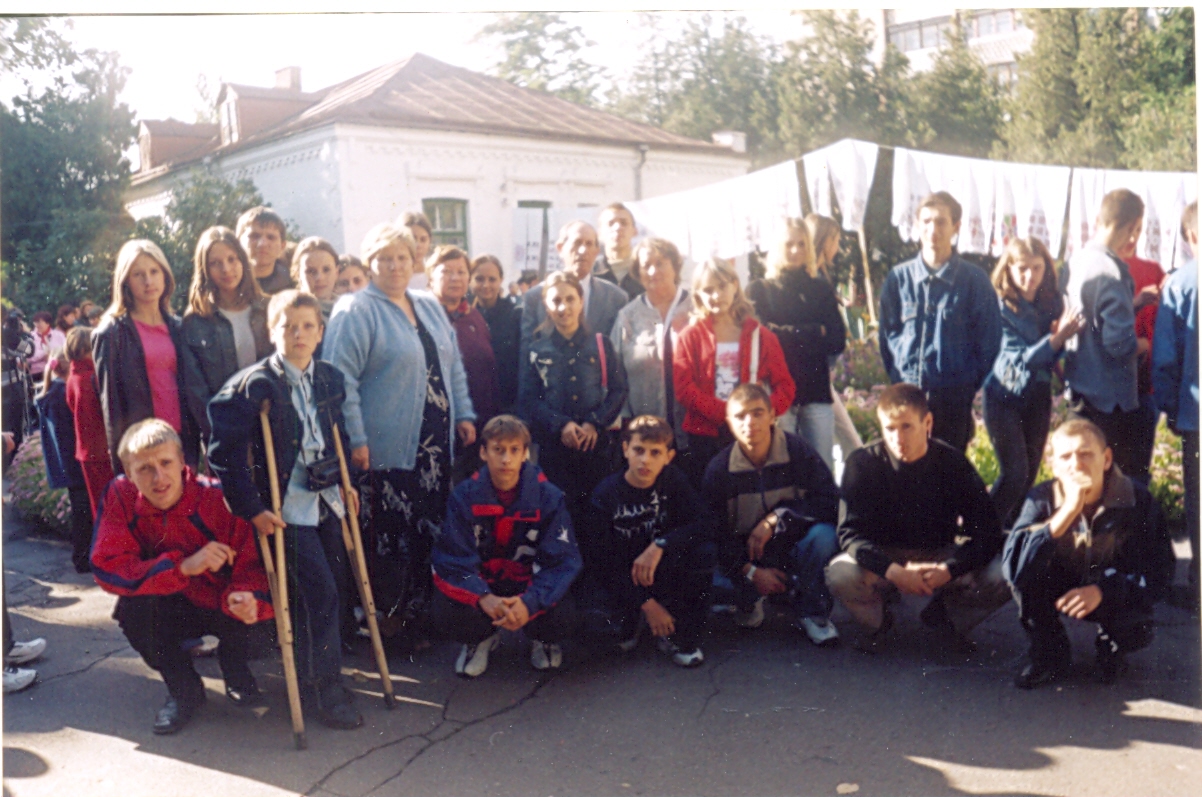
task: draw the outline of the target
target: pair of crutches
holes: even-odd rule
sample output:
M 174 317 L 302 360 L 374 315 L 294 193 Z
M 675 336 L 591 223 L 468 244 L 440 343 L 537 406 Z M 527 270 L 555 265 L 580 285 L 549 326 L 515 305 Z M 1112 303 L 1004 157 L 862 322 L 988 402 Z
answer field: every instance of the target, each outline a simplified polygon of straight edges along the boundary
M 289 603 L 283 530 L 277 530 L 274 535 L 275 547 L 274 556 L 266 534 L 257 534 L 273 602 L 279 644 L 281 651 L 295 744 L 298 751 L 307 747 L 294 652 L 293 630 Z M 341 521 L 343 540 L 348 552 L 360 599 L 368 624 L 386 707 L 392 709 L 395 705 L 393 689 L 376 617 L 374 601 L 368 577 L 358 517 L 347 508 Z M 274 446 L 269 417 L 269 402 L 265 401 L 260 413 L 269 482 L 274 513 L 280 517 L 282 505 Z M 333 433 L 344 493 L 349 495 L 352 487 L 338 428 L 334 424 Z

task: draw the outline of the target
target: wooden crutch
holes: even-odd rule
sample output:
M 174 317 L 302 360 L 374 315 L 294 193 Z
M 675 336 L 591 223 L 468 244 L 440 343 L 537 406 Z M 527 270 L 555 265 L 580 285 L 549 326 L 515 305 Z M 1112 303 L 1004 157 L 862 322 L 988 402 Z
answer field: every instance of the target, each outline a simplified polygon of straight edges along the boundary
M 387 662 L 379 629 L 373 595 L 369 581 L 358 516 L 347 506 L 345 515 L 341 520 L 344 543 L 348 551 L 362 607 L 367 620 L 372 646 L 381 680 L 385 704 L 388 709 L 395 708 L 395 699 Z M 338 427 L 334 424 L 332 430 L 336 451 L 339 461 L 344 494 L 349 495 L 352 489 L 349 471 Z
M 293 628 L 290 615 L 283 530 L 277 528 L 274 533 L 275 545 L 274 558 L 266 534 L 259 533 L 258 537 L 272 597 L 277 627 L 277 635 L 281 651 L 295 744 L 299 751 L 307 748 L 294 653 Z M 277 466 L 269 417 L 270 402 L 264 400 L 260 414 L 273 511 L 280 518 L 282 510 Z

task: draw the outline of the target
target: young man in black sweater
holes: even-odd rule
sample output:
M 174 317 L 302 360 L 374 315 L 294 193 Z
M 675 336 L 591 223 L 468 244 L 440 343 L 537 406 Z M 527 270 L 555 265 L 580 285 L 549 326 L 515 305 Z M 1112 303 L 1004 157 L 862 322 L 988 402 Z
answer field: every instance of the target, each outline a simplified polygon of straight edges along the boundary
M 660 648 L 680 667 L 699 666 L 705 658 L 698 642 L 704 626 L 716 555 L 710 524 L 704 516 L 702 504 L 683 473 L 670 463 L 675 455 L 673 429 L 665 420 L 645 414 L 634 419 L 622 433 L 622 450 L 628 466 L 625 471 L 610 475 L 594 489 L 591 504 L 595 535 L 604 540 L 609 554 L 603 578 L 615 605 L 618 623 L 623 632 L 620 647 L 624 652 L 634 649 L 644 624 L 658 640 Z
M 924 624 L 940 633 L 943 644 L 960 653 L 970 653 L 975 647 L 965 634 L 1010 599 L 997 555 L 1002 545 L 1001 527 L 983 482 L 963 453 L 930 435 L 933 421 L 923 390 L 901 382 L 886 389 L 880 396 L 877 413 L 884 439 L 857 450 L 848 459 L 842 480 L 843 502 L 839 532 L 841 552 L 826 566 L 826 579 L 832 594 L 844 603 L 858 622 L 874 630 L 870 646 L 877 647 L 893 624 L 889 605 L 900 600 L 900 593 L 932 598 L 920 615 Z

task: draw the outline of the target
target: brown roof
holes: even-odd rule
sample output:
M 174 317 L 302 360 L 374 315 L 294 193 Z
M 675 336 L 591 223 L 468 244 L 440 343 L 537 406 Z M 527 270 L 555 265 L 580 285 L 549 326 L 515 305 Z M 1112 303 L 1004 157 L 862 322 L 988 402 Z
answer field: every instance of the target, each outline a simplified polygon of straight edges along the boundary
M 150 135 L 208 139 L 216 137 L 219 131 L 218 125 L 207 123 L 188 123 L 169 118 L 165 120 L 141 120 L 141 124 L 145 126 Z
M 519 87 L 509 82 L 441 62 L 418 52 L 408 58 L 377 68 L 320 91 L 308 93 L 240 85 L 223 87 L 243 97 L 312 100 L 312 104 L 282 122 L 246 136 L 234 144 L 208 150 L 214 154 L 223 154 L 332 123 L 351 123 L 375 126 L 442 130 L 627 146 L 644 144 L 653 149 L 672 149 L 742 157 L 728 148 L 676 134 L 566 101 L 546 92 Z

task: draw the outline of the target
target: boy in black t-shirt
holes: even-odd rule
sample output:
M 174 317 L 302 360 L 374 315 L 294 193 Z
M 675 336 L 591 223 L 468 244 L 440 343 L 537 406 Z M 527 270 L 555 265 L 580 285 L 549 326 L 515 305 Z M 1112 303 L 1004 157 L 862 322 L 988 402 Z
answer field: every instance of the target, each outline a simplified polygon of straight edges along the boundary
M 701 502 L 681 471 L 670 464 L 675 455 L 673 430 L 663 419 L 647 415 L 636 417 L 623 432 L 622 450 L 629 467 L 603 480 L 593 491 L 591 523 L 608 552 L 603 580 L 608 587 L 625 640 L 618 646 L 624 651 L 633 650 L 645 625 L 657 639 L 661 650 L 670 655 L 675 664 L 685 667 L 699 666 L 705 658 L 698 644 L 708 608 L 709 589 L 716 555 L 710 525 L 703 517 Z

